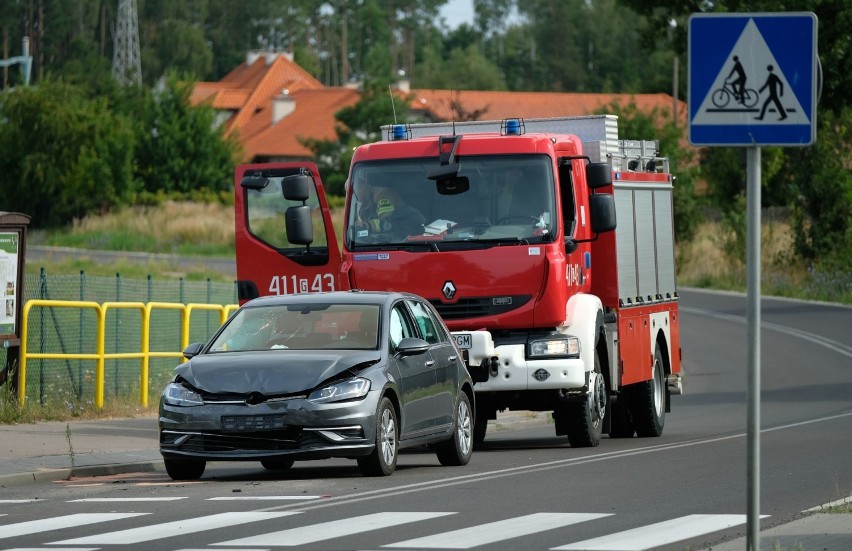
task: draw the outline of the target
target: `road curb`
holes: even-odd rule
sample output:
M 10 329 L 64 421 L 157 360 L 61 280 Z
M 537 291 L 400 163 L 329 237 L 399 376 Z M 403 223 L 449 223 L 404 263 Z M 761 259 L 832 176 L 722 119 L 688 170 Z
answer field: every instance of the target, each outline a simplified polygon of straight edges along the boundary
M 66 480 L 73 478 L 82 478 L 141 472 L 151 472 L 164 470 L 163 461 L 146 461 L 142 462 L 82 466 L 73 468 L 66 468 L 48 469 L 4 475 L 0 475 L 0 487 L 18 486 Z

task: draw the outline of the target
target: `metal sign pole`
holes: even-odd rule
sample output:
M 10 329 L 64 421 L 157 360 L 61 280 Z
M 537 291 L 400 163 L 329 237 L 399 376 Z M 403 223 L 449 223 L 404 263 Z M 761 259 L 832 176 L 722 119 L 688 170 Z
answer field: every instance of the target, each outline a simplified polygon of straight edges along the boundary
M 760 370 L 760 322 L 761 268 L 761 148 L 757 146 L 747 148 L 747 271 L 748 375 L 747 455 L 748 473 L 747 521 L 748 525 L 747 551 L 758 551 L 760 547 L 760 391 L 761 384 Z

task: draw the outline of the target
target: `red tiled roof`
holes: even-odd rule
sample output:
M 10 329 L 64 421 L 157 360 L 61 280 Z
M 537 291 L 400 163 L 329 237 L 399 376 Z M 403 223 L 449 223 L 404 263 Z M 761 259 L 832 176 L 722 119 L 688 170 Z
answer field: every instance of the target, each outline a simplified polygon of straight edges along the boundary
M 253 151 L 247 142 L 251 137 L 272 124 L 271 110 L 273 98 L 285 91 L 291 95 L 303 90 L 322 90 L 324 85 L 287 57 L 283 55 L 277 55 L 268 62 L 266 56 L 262 55 L 251 63 L 243 63 L 225 76 L 221 81 L 215 83 L 207 82 L 197 83 L 189 100 L 194 104 L 209 102 L 214 109 L 234 111 L 234 115 L 225 124 L 228 132 L 237 132 L 246 154 L 251 158 L 260 153 Z M 284 150 L 280 155 L 289 157 L 297 152 Z M 265 119 L 257 118 L 261 113 L 265 113 Z M 329 115 L 333 126 L 333 111 Z
M 334 114 L 341 109 L 355 104 L 360 96 L 357 90 L 342 88 L 327 88 L 322 90 L 310 89 L 302 89 L 288 95 L 295 101 L 295 110 L 275 124 L 272 124 L 272 101 L 267 102 L 263 107 L 256 111 L 243 127 L 240 135 L 246 154 L 252 158 L 257 156 L 307 158 L 313 157 L 313 152 L 302 145 L 298 139 L 307 137 L 323 140 L 336 139 Z
M 529 118 L 540 118 L 556 116 L 578 116 L 592 114 L 614 102 L 626 106 L 633 102 L 640 111 L 649 112 L 655 109 L 666 113 L 670 116 L 673 104 L 672 96 L 665 94 L 608 94 L 574 93 L 512 92 L 502 91 L 458 91 L 420 89 L 412 91 L 414 97 L 410 104 L 413 111 L 428 112 L 434 119 L 448 121 L 459 117 L 458 111 L 469 114 L 478 113 L 476 118 L 484 120 L 497 120 L 514 117 Z M 679 116 L 686 112 L 686 103 L 679 102 Z
M 326 87 L 286 56 L 279 55 L 268 61 L 264 54 L 253 62 L 241 64 L 218 82 L 197 82 L 190 99 L 193 104 L 208 102 L 216 109 L 233 111 L 234 115 L 225 123 L 227 131 L 237 133 L 248 161 L 259 156 L 286 158 L 311 158 L 313 153 L 299 142 L 299 138 L 332 139 L 336 138 L 334 114 L 342 108 L 356 104 L 360 92 L 348 88 Z M 639 110 L 646 112 L 656 109 L 670 115 L 673 102 L 668 94 L 615 94 L 460 91 L 419 89 L 412 91 L 411 110 L 428 115 L 431 119 L 449 121 L 460 116 L 454 105 L 467 115 L 476 113 L 479 120 L 495 120 L 514 117 L 531 118 L 585 115 L 591 114 L 614 102 L 624 105 L 634 103 Z M 273 124 L 273 101 L 285 91 L 288 97 L 295 102 L 294 111 Z M 679 120 L 684 120 L 687 106 L 681 100 L 678 104 Z

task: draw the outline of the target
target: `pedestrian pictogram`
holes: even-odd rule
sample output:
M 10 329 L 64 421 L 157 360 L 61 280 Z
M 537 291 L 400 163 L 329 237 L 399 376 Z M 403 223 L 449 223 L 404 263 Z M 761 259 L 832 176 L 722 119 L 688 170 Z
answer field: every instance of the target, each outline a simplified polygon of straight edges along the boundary
M 690 52 L 689 83 L 690 142 L 697 145 L 807 145 L 813 142 L 816 113 L 816 20 L 813 14 L 772 13 L 768 14 L 707 14 L 693 15 L 690 20 Z

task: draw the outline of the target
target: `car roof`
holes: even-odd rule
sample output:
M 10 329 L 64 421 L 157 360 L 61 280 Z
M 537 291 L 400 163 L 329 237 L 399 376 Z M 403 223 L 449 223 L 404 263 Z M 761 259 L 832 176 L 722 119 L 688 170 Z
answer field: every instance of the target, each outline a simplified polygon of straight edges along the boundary
M 294 294 L 295 295 L 264 296 L 254 299 L 243 305 L 248 307 L 261 306 L 305 304 L 325 304 L 329 303 L 348 304 L 374 304 L 381 305 L 390 303 L 401 298 L 425 301 L 422 297 L 408 293 L 397 292 L 369 291 L 351 290 L 353 291 L 341 291 Z

